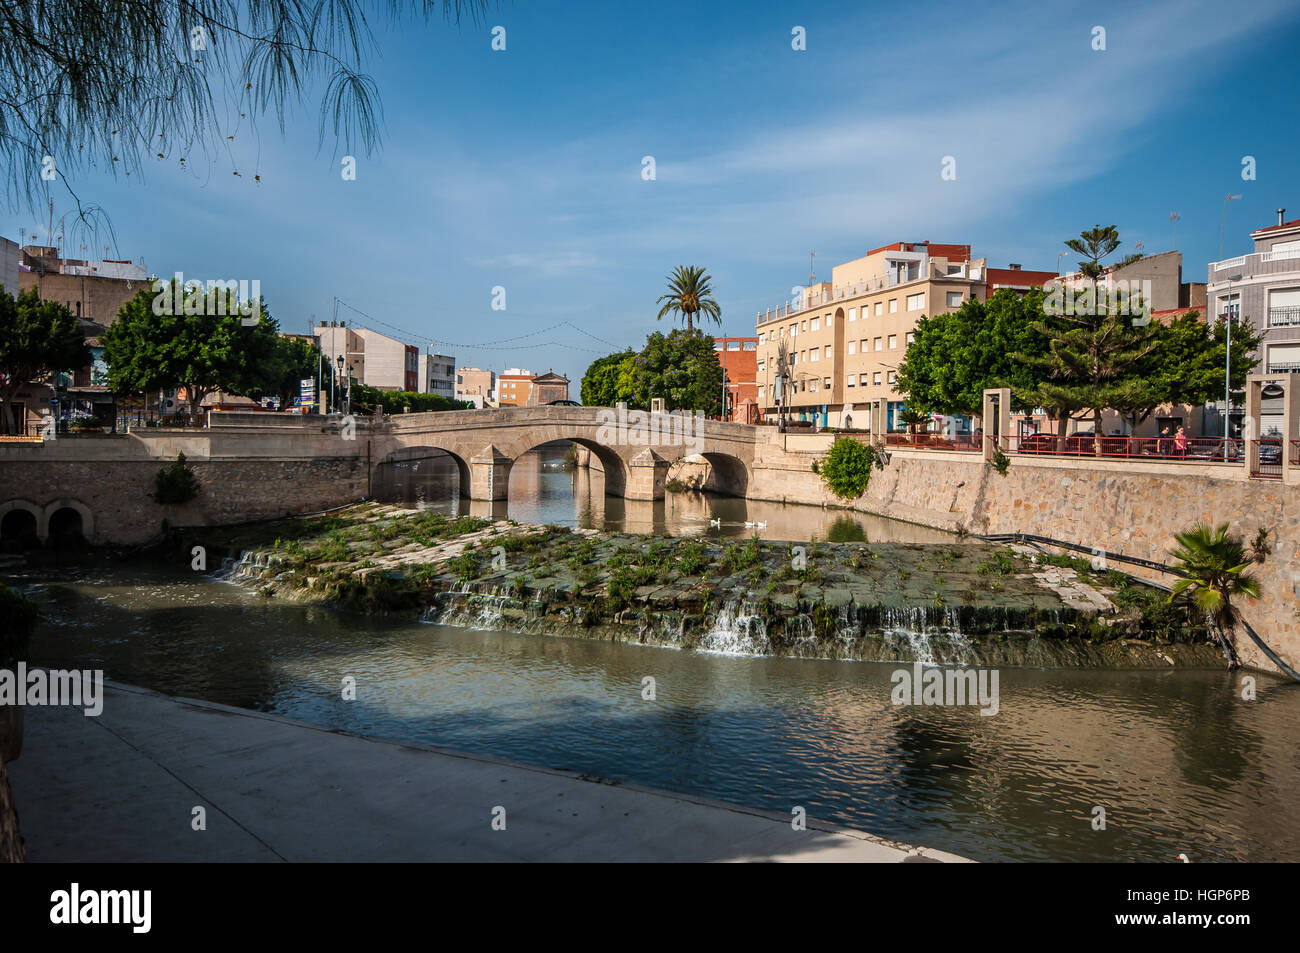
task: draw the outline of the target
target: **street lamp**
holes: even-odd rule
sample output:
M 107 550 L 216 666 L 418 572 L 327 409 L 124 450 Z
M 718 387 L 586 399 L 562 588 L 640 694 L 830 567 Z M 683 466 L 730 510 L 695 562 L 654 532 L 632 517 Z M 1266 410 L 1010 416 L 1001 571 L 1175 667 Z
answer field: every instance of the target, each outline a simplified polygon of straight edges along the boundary
M 1224 419 L 1225 441 L 1225 463 L 1227 459 L 1231 404 L 1230 389 L 1231 357 L 1231 329 L 1233 322 L 1232 299 L 1232 282 L 1242 280 L 1242 274 L 1238 273 L 1227 277 L 1227 309 L 1225 313 L 1226 329 L 1225 380 L 1225 406 Z
M 337 357 L 338 377 L 341 377 L 343 373 L 344 363 L 344 356 L 340 353 Z M 338 410 L 338 405 L 336 402 L 334 410 Z

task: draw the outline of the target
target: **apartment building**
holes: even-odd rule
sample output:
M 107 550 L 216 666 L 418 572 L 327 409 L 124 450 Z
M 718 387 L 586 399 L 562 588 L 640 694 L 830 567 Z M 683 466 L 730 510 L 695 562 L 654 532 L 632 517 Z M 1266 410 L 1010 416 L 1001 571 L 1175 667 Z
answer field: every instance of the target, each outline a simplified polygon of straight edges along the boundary
M 470 401 L 480 408 L 489 405 L 495 400 L 496 376 L 493 371 L 472 367 L 463 367 L 456 372 L 455 397 L 460 400 Z
M 20 271 L 21 251 L 18 244 L 7 239 L 0 238 L 0 284 L 9 295 L 16 296 L 20 293 Z
M 61 303 L 75 316 L 106 328 L 116 321 L 120 307 L 141 290 L 152 287 L 152 280 L 147 274 L 144 266 L 130 261 L 69 259 L 60 258 L 56 247 L 31 245 L 22 248 L 16 289 L 10 288 L 11 294 L 35 288 L 42 299 Z
M 454 356 L 441 354 L 432 354 L 426 353 L 420 357 L 418 388 L 420 393 L 430 393 L 450 399 L 456 399 L 458 377 Z
M 1030 287 L 1055 278 L 1055 273 L 1002 269 L 994 280 L 985 259 L 972 259 L 970 245 L 899 241 L 870 251 L 860 258 L 833 267 L 831 279 L 796 289 L 795 299 L 757 316 L 757 402 L 765 418 L 777 415 L 779 401 L 789 408 L 792 419 L 810 421 L 820 426 L 872 429 L 874 417 L 888 430 L 900 429 L 905 396 L 896 389 L 898 370 L 919 318 L 956 310 L 968 299 L 986 300 L 991 288 L 1017 283 Z M 778 350 L 788 348 L 791 380 L 778 382 Z
M 758 423 L 758 337 L 716 337 L 714 349 L 723 370 L 728 395 L 725 419 L 736 422 L 747 423 Z
M 1300 220 L 1284 221 L 1285 209 L 1278 209 L 1276 224 L 1251 232 L 1252 253 L 1209 264 L 1207 293 L 1212 303 L 1211 312 L 1217 318 L 1229 313 L 1235 320 L 1248 320 L 1263 336 L 1260 372 L 1269 374 L 1300 372 Z
M 348 375 L 365 385 L 388 391 L 419 391 L 421 374 L 419 348 L 370 329 L 348 327 L 345 321 L 335 322 L 322 322 L 312 328 L 312 333 L 319 341 L 322 352 L 336 373 L 343 366 L 345 379 Z M 343 357 L 343 365 L 338 362 Z
M 532 392 L 532 383 L 535 376 L 534 372 L 520 368 L 510 368 L 503 371 L 498 377 L 496 398 L 498 405 L 503 407 L 510 406 L 520 407 L 528 405 Z
M 1206 284 L 1199 282 L 1183 282 L 1182 255 L 1177 250 L 1145 256 L 1127 264 L 1118 263 L 1106 268 L 1097 282 L 1098 289 L 1105 288 L 1111 300 L 1116 292 L 1132 293 L 1138 288 L 1153 312 L 1170 312 L 1194 308 L 1204 312 L 1206 304 Z M 1080 290 L 1091 287 L 1093 282 L 1079 271 L 1061 276 L 1060 281 L 1067 287 Z

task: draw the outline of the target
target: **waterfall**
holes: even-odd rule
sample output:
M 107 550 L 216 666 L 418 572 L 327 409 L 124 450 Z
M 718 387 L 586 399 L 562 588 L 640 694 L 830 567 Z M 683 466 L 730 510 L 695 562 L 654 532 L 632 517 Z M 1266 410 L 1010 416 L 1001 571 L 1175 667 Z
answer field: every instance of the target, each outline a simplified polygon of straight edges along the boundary
M 758 607 L 752 602 L 738 599 L 729 599 L 717 613 L 708 632 L 703 637 L 697 647 L 699 651 L 727 655 L 769 655 L 771 649 L 767 634 L 765 618 L 757 614 Z

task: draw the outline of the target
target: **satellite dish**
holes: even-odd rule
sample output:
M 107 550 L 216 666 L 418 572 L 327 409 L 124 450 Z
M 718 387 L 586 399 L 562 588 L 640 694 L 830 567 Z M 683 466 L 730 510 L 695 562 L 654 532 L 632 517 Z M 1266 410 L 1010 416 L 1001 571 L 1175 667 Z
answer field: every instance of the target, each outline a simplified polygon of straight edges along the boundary
M 1268 399 L 1272 399 L 1284 396 L 1285 390 L 1280 384 L 1274 383 L 1268 383 L 1263 386 L 1261 390 L 1261 397 Z

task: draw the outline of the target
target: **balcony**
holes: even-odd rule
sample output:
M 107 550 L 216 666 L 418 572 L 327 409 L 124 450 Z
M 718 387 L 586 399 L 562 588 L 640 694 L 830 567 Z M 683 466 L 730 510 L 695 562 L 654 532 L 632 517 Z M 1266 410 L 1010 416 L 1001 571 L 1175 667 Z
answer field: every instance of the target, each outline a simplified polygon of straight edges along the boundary
M 1300 326 L 1300 307 L 1283 307 L 1279 308 L 1270 308 L 1268 314 L 1268 327 L 1289 327 Z
M 1239 271 L 1246 277 L 1275 274 L 1285 274 L 1300 271 L 1300 249 L 1279 249 L 1270 251 L 1249 254 L 1209 264 L 1209 284 L 1214 285 L 1226 282 L 1226 272 Z

